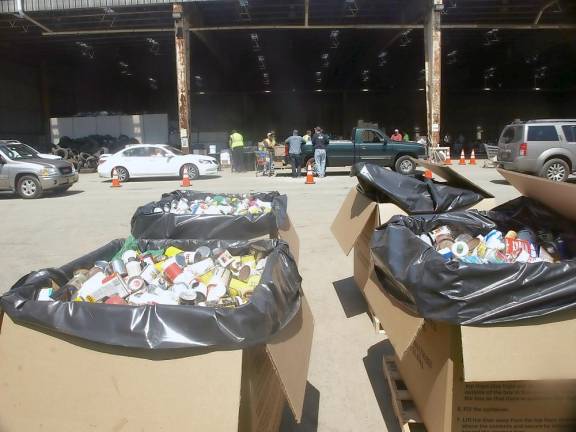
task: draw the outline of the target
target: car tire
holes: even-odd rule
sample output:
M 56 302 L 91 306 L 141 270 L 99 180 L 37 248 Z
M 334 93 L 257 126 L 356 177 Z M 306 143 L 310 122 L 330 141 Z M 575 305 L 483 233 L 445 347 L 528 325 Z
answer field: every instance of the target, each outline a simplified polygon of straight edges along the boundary
M 126 182 L 130 179 L 130 175 L 128 171 L 125 167 L 119 166 L 120 167 L 116 167 L 112 170 L 111 177 L 113 174 L 114 169 L 115 169 L 118 175 L 120 182 Z
M 549 180 L 557 182 L 562 182 L 566 181 L 570 172 L 569 166 L 567 162 L 561 159 L 551 159 L 544 164 L 540 172 L 540 176 Z
M 186 164 L 181 168 L 180 173 L 180 177 L 183 177 L 184 170 L 185 166 L 188 170 L 188 174 L 190 179 L 193 180 L 198 179 L 200 175 L 199 170 L 197 166 L 193 164 Z
M 30 175 L 26 175 L 21 177 L 18 181 L 17 188 L 17 193 L 24 199 L 34 199 L 38 198 L 42 195 L 43 191 L 42 187 L 37 177 Z
M 404 175 L 408 175 L 413 174 L 416 168 L 416 164 L 412 161 L 410 156 L 400 156 L 396 161 L 394 165 L 394 170 L 399 173 Z

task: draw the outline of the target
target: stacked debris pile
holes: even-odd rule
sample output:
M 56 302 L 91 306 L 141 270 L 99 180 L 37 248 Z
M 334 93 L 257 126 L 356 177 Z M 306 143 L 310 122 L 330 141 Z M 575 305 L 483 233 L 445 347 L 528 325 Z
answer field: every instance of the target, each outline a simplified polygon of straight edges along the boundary
M 137 139 L 122 135 L 116 138 L 109 135 L 91 135 L 86 137 L 73 139 L 65 136 L 60 139 L 58 144 L 53 144 L 52 150 L 52 154 L 59 156 L 73 164 L 77 170 L 83 169 L 88 170 L 96 170 L 98 163 L 98 158 L 105 153 L 114 153 L 129 144 L 140 144 Z

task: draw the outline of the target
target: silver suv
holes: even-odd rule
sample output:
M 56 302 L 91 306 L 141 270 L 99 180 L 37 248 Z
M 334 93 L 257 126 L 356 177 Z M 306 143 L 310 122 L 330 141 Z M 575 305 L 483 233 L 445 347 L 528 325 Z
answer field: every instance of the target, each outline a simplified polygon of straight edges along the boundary
M 6 190 L 16 192 L 23 198 L 30 199 L 40 197 L 44 191 L 64 192 L 78 181 L 78 175 L 72 164 L 63 160 L 44 159 L 33 149 L 24 144 L 17 142 L 0 140 L 0 191 Z
M 505 127 L 500 137 L 498 145 L 498 163 L 505 169 L 537 175 L 553 181 L 566 181 L 570 173 L 576 172 L 576 120 L 534 120 L 523 122 L 517 121 Z

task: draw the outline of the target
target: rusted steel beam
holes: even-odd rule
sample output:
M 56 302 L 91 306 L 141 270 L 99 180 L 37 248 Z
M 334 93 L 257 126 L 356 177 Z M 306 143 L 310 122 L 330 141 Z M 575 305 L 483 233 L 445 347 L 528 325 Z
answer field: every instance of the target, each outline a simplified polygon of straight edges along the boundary
M 189 25 L 188 20 L 184 12 L 182 4 L 173 4 L 173 15 L 175 18 L 175 30 L 176 64 L 178 103 L 179 131 L 181 143 L 181 148 L 183 153 L 189 153 L 189 138 L 190 120 L 189 116 L 190 110 L 190 90 L 189 43 Z
M 432 147 L 437 147 L 440 143 L 441 105 L 441 10 L 436 7 L 437 0 L 429 0 L 429 11 L 426 18 L 424 31 L 426 68 L 425 72 L 426 78 L 427 123 L 427 131 Z

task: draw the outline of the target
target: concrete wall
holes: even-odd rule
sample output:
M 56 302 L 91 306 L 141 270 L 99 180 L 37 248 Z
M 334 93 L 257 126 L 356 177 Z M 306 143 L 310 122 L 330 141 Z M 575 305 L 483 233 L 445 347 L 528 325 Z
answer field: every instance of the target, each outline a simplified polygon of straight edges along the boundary
M 37 147 L 42 147 L 47 141 L 47 125 L 44 115 L 44 111 L 42 103 L 41 74 L 40 68 L 10 61 L 3 61 L 0 70 L 0 139 L 18 139 Z

